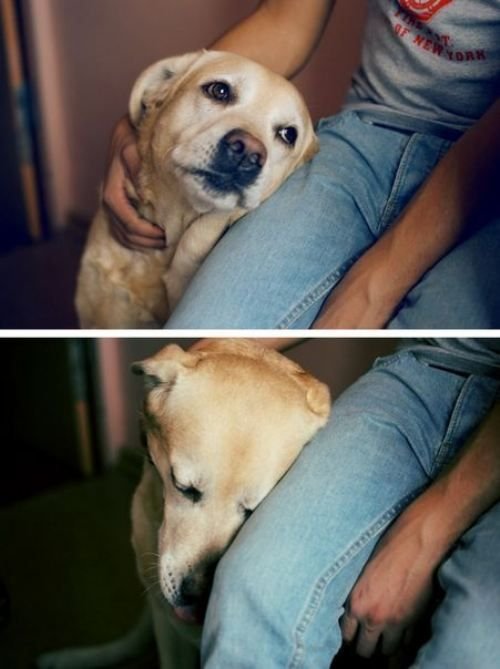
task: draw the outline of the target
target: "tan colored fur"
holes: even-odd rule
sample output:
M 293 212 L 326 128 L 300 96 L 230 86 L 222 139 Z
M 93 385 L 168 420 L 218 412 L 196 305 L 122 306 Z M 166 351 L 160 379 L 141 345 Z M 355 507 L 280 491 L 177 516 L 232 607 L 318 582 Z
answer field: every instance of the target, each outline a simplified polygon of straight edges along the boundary
M 157 627 L 166 631 L 157 639 L 162 657 L 162 666 L 170 667 L 173 639 L 195 640 L 199 630 L 181 622 L 190 608 L 183 600 L 182 585 L 187 578 L 192 586 L 192 600 L 206 601 L 214 565 L 231 542 L 245 520 L 243 508 L 255 509 L 293 463 L 303 447 L 326 422 L 331 407 L 328 388 L 284 356 L 247 340 L 215 340 L 196 352 L 185 352 L 176 346 L 169 346 L 141 364 L 140 369 L 155 384 L 147 395 L 144 408 L 148 417 L 147 438 L 149 452 L 155 466 L 147 463 L 133 502 L 133 541 L 140 577 L 149 592 Z M 173 467 L 177 481 L 195 486 L 204 494 L 198 504 L 186 499 L 174 486 L 171 473 Z
M 197 601 L 206 602 L 214 566 L 245 521 L 244 508 L 253 509 L 262 501 L 293 463 L 303 447 L 326 422 L 331 408 L 328 388 L 284 356 L 248 340 L 214 340 L 205 343 L 197 350 L 185 351 L 176 345 L 167 346 L 150 358 L 136 365 L 136 370 L 145 376 L 146 393 L 143 419 L 149 453 L 154 464 L 146 462 L 132 505 L 132 538 L 139 574 L 147 593 L 147 607 L 138 625 L 121 638 L 105 645 L 47 653 L 38 658 L 39 669 L 101 669 L 105 667 L 130 666 L 156 642 L 162 669 L 197 669 L 200 628 L 189 615 Z M 203 496 L 196 502 L 186 498 L 175 486 L 172 477 L 172 466 L 177 478 L 198 487 Z M 189 606 L 185 600 L 182 585 L 186 578 L 191 588 Z
M 304 101 L 292 84 L 258 64 L 236 55 L 211 51 L 201 51 L 160 61 L 149 68 L 140 76 L 133 89 L 130 101 L 130 118 L 137 128 L 139 152 L 142 164 L 137 181 L 137 190 L 128 183 L 128 195 L 141 216 L 165 229 L 168 245 L 164 251 L 135 252 L 123 247 L 110 235 L 108 213 L 101 205 L 91 227 L 79 274 L 76 301 L 81 326 L 85 328 L 148 328 L 162 326 L 203 260 L 227 227 L 267 198 L 300 165 L 310 159 L 317 149 L 317 142 Z M 193 170 L 205 168 L 220 139 L 237 127 L 259 139 L 266 149 L 267 159 L 258 180 L 239 195 L 208 192 L 193 175 Z M 236 92 L 234 103 L 223 105 L 208 98 L 201 87 L 209 81 L 226 80 Z M 285 146 L 277 135 L 276 128 L 292 124 L 299 131 L 295 147 Z

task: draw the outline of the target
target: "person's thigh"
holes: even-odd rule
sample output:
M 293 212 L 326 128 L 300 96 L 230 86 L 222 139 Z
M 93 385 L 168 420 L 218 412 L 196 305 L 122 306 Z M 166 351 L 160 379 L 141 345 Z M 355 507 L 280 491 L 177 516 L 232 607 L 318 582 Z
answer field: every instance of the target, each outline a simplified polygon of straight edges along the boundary
M 404 329 L 422 328 L 427 329 L 495 329 L 500 328 L 500 232 L 500 217 L 493 220 L 460 244 L 431 269 L 409 293 L 403 302 L 398 312 L 389 324 L 389 328 Z
M 203 263 L 166 325 L 170 329 L 294 328 L 310 326 L 329 293 L 351 265 L 374 241 L 432 168 L 440 154 L 442 142 L 420 136 L 391 131 L 362 122 L 355 113 L 349 112 L 323 121 L 318 128 L 321 149 L 312 161 L 293 174 L 280 189 L 257 209 L 236 223 L 221 239 Z
M 500 654 L 500 637 L 498 633 L 500 616 L 500 502 L 483 515 L 475 525 L 463 536 L 450 556 L 443 564 L 438 573 L 440 583 L 444 591 L 444 599 L 433 617 L 431 641 L 422 648 L 414 665 L 415 669 L 469 669 L 477 667 L 483 669 L 498 669 Z
M 347 596 L 379 537 L 397 515 L 428 483 L 488 408 L 494 391 L 488 382 L 473 376 L 468 379 L 431 368 L 419 362 L 410 353 L 401 353 L 382 363 L 362 378 L 336 402 L 328 425 L 304 450 L 294 466 L 243 528 L 217 569 L 203 634 L 202 650 L 203 666 L 207 669 L 232 666 L 242 669 L 258 666 L 283 669 L 292 667 L 325 668 L 339 649 L 341 640 L 338 622 Z

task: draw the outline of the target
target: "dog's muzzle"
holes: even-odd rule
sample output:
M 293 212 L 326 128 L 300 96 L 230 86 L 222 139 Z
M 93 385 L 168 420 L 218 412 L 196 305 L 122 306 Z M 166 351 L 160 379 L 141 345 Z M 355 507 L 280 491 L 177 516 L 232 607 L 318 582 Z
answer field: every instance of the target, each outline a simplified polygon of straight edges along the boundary
M 209 164 L 208 169 L 195 171 L 210 188 L 221 193 L 230 193 L 235 192 L 240 193 L 256 181 L 267 159 L 267 151 L 263 143 L 253 135 L 241 129 L 234 129 L 229 132 L 219 141 L 213 157 Z

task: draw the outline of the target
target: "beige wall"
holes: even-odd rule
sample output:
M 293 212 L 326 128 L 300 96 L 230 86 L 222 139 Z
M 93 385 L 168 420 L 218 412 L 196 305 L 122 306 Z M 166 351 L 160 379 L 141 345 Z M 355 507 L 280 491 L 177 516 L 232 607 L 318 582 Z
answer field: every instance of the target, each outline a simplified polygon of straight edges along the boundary
M 139 444 L 138 423 L 137 419 L 142 397 L 142 380 L 131 373 L 130 369 L 131 363 L 149 356 L 170 342 L 175 342 L 187 349 L 194 339 L 151 339 L 136 338 L 132 339 L 97 339 L 98 355 L 100 362 L 99 383 L 101 388 L 102 422 L 103 441 L 106 445 L 105 460 L 112 461 L 121 447 L 125 445 L 134 446 Z M 313 339 L 302 342 L 290 350 L 287 355 L 329 385 L 333 398 L 337 397 L 343 390 L 367 370 L 377 356 L 388 354 L 394 350 L 397 339 L 383 338 L 365 338 Z
M 205 46 L 257 4 L 254 0 L 105 0 L 22 0 L 28 21 L 33 65 L 37 77 L 43 136 L 43 153 L 50 208 L 55 226 L 59 227 L 65 223 L 70 212 L 89 217 L 95 208 L 99 183 L 103 173 L 110 130 L 114 123 L 126 110 L 128 93 L 135 77 L 148 64 L 162 57 Z M 334 15 L 318 51 L 297 82 L 307 99 L 315 119 L 338 109 L 357 59 L 365 0 L 339 0 Z

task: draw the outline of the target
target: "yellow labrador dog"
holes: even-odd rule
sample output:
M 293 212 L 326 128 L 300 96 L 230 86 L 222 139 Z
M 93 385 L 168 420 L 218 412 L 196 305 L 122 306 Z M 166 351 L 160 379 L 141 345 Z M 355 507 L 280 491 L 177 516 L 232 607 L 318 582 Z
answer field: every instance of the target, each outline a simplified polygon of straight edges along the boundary
M 138 135 L 138 148 L 142 163 L 136 187 L 128 183 L 128 195 L 141 217 L 165 229 L 168 247 L 161 251 L 137 252 L 123 247 L 110 236 L 108 214 L 102 206 L 99 210 L 91 227 L 79 274 L 76 301 L 81 326 L 85 328 L 145 328 L 162 326 L 199 266 L 221 235 L 229 226 L 272 194 L 295 169 L 313 156 L 318 147 L 311 120 L 303 98 L 291 83 L 253 61 L 233 54 L 213 51 L 200 51 L 160 61 L 151 66 L 140 76 L 131 93 L 129 113 Z
M 216 564 L 245 521 L 291 466 L 303 447 L 326 422 L 330 411 L 330 395 L 327 387 L 284 356 L 248 340 L 213 340 L 192 351 L 185 351 L 175 345 L 168 346 L 152 357 L 136 365 L 136 370 L 144 376 L 147 389 L 142 417 L 143 429 L 148 456 L 132 505 L 133 542 L 140 576 L 149 596 L 150 608 L 138 627 L 126 637 L 110 645 L 77 651 L 70 650 L 43 656 L 38 663 L 44 669 L 78 669 L 109 666 L 136 656 L 148 645 L 154 631 L 163 669 L 195 669 L 198 661 L 196 642 L 201 627 L 192 624 L 201 622 Z

